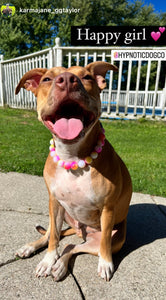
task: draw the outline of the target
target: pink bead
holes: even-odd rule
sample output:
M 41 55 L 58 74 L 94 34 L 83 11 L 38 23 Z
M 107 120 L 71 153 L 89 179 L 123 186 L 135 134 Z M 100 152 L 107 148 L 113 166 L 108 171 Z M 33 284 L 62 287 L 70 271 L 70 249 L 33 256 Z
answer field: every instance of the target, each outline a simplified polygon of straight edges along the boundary
M 53 156 L 53 161 L 56 162 L 57 162 L 61 159 L 60 158 L 57 154 L 54 158 Z
M 69 170 L 71 167 L 72 163 L 70 162 L 65 162 L 64 164 L 64 168 L 67 170 Z
M 102 151 L 102 147 L 98 146 L 96 146 L 95 149 L 96 152 L 99 153 Z

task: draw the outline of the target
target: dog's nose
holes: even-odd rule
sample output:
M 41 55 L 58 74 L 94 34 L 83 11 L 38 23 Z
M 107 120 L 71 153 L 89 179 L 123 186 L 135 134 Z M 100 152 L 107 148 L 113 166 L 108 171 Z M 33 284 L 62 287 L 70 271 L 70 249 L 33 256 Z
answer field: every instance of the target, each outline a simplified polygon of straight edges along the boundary
M 68 72 L 65 72 L 59 75 L 55 78 L 55 83 L 59 88 L 63 90 L 66 89 L 70 90 L 77 87 L 78 83 L 78 79 L 79 80 L 77 76 L 73 74 Z

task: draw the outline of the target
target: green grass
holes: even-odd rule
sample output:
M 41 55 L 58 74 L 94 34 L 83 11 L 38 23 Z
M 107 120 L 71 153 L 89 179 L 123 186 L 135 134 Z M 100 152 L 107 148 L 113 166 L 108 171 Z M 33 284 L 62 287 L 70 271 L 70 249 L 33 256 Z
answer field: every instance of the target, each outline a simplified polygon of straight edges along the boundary
M 133 191 L 138 192 L 147 193 L 153 195 L 158 195 L 166 197 L 166 122 L 146 121 L 147 120 L 136 121 L 103 121 L 102 122 L 105 129 L 107 138 L 127 165 L 131 175 L 133 184 Z M 50 132 L 38 121 L 36 112 L 22 110 L 8 109 L 0 109 L 0 171 L 5 172 L 13 171 L 27 173 L 42 176 L 45 161 L 48 154 L 49 141 L 51 137 Z
M 126 164 L 130 172 L 132 178 L 133 186 L 133 191 L 138 192 L 147 193 L 153 195 L 158 195 L 166 197 L 166 128 L 166 123 L 162 122 L 148 121 L 140 120 L 142 121 L 123 121 L 103 122 L 106 130 L 107 137 Z
M 11 171 L 19 172 L 42 176 L 45 161 L 48 154 L 49 140 L 51 136 L 50 132 L 44 128 L 44 126 L 38 121 L 36 112 L 32 111 L 21 110 L 11 109 L 0 109 L 0 123 L 1 121 L 0 130 L 0 170 L 8 172 Z

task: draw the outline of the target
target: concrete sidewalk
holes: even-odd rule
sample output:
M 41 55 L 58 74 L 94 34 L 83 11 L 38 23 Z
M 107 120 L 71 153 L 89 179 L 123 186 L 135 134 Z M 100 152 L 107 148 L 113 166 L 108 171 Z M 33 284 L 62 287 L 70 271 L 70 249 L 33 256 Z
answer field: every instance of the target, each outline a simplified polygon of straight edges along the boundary
M 0 284 L 0 299 L 16 299 L 27 300 L 36 299 L 41 300 L 45 299 L 54 300 L 68 299 L 73 300 L 78 300 L 82 299 L 91 300 L 125 300 L 129 299 L 166 300 L 166 199 L 158 197 L 134 193 L 132 199 L 128 217 L 127 240 L 121 251 L 113 257 L 116 270 L 112 279 L 110 282 L 104 282 L 97 274 L 97 270 L 98 258 L 85 254 L 79 255 L 71 260 L 70 265 L 70 270 L 62 282 L 55 282 L 50 276 L 47 278 L 35 278 L 35 267 L 43 257 L 46 250 L 36 254 L 28 259 L 20 260 L 16 260 L 14 256 L 15 251 L 27 242 L 37 239 L 40 235 L 34 228 L 37 223 L 45 227 L 48 227 L 48 196 L 43 178 L 24 174 L 12 173 L 0 173 Z M 80 239 L 74 235 L 63 239 L 60 243 L 60 248 L 69 243 L 79 243 Z

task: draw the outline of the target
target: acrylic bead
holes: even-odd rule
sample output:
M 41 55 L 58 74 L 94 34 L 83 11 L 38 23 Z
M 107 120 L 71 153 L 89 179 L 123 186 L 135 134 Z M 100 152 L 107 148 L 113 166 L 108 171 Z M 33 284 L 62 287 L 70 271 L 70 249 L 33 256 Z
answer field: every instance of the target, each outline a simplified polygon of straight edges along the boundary
M 53 157 L 53 161 L 56 162 L 58 162 L 60 159 L 61 158 L 57 155 Z
M 98 146 L 102 146 L 102 143 L 104 143 L 100 140 L 98 140 L 97 144 Z
M 51 152 L 53 148 L 55 151 L 55 149 L 54 145 L 50 145 L 49 149 Z
M 98 153 L 94 151 L 91 153 L 91 158 L 94 159 L 96 159 L 98 157 Z
M 101 141 L 105 140 L 105 135 L 102 133 L 100 133 L 99 138 Z
M 69 170 L 71 167 L 71 163 L 69 162 L 65 162 L 64 164 L 64 168 L 67 170 Z
M 78 165 L 80 168 L 84 168 L 86 164 L 84 160 L 80 160 L 78 163 Z
M 52 158 L 53 157 L 54 157 L 56 153 L 55 150 L 51 150 L 50 154 Z
M 51 146 L 54 142 L 53 139 L 51 139 L 50 142 Z
M 72 162 L 71 165 L 71 169 L 73 170 L 77 170 L 78 169 L 78 165 L 77 162 Z
M 57 163 L 58 166 L 63 167 L 64 165 L 64 161 L 60 159 Z
M 85 161 L 87 164 L 91 164 L 92 162 L 92 158 L 89 156 L 88 155 L 85 159 Z
M 102 147 L 98 146 L 96 146 L 95 149 L 96 152 L 99 153 L 102 151 Z

